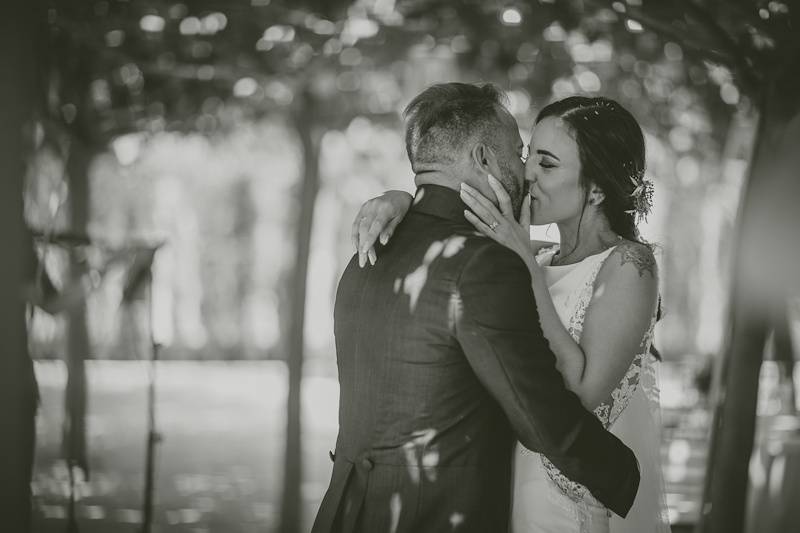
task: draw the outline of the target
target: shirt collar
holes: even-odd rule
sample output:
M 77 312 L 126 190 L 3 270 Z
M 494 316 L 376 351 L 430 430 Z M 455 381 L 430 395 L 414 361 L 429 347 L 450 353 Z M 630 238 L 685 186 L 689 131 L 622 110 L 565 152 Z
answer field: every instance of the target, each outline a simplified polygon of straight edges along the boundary
M 461 200 L 459 191 L 443 186 L 430 184 L 426 184 L 420 186 L 416 191 L 412 205 L 411 210 L 417 212 L 448 220 L 470 224 L 464 216 L 464 211 L 468 208 L 465 203 Z

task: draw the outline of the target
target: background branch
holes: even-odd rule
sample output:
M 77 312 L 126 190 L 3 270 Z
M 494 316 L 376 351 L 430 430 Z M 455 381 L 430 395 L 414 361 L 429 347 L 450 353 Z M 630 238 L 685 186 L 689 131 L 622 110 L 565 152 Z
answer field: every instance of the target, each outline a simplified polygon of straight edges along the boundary
M 647 29 L 666 39 L 676 42 L 685 48 L 695 53 L 702 58 L 725 66 L 738 73 L 743 85 L 749 90 L 756 89 L 759 77 L 756 70 L 751 66 L 751 62 L 745 59 L 738 46 L 727 32 L 717 24 L 708 12 L 691 0 L 683 0 L 688 4 L 692 4 L 695 18 L 705 26 L 710 21 L 715 28 L 708 27 L 709 30 L 716 34 L 717 38 L 725 41 L 725 46 L 720 49 L 709 48 L 708 44 L 694 39 L 689 33 L 680 30 L 671 24 L 650 16 L 640 9 L 626 5 L 625 13 L 618 13 L 623 18 L 637 22 Z M 593 5 L 612 9 L 612 2 L 601 0 L 587 0 Z

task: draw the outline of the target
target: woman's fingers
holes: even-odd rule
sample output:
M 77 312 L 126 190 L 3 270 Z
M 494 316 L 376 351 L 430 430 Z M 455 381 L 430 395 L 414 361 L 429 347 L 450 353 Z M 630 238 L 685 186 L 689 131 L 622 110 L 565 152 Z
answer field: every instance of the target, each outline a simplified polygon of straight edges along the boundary
M 478 191 L 468 185 L 462 183 L 461 194 L 461 198 L 473 211 L 483 221 L 489 225 L 502 220 L 503 216 L 501 212 L 484 196 Z
M 360 223 L 363 217 L 363 206 L 362 206 L 352 224 L 351 229 L 351 241 L 354 251 L 358 252 L 359 248 L 359 244 L 358 240 L 359 230 Z
M 367 262 L 374 266 L 377 260 L 377 256 L 374 247 L 372 247 L 367 250 L 359 250 L 358 257 L 359 267 L 363 268 Z
M 465 191 L 462 190 L 461 195 L 462 200 L 480 220 L 492 226 L 496 222 L 496 218 L 491 215 L 490 211 L 483 206 L 477 199 Z
M 377 240 L 382 244 L 386 244 L 397 226 L 403 220 L 403 214 L 392 219 L 389 219 L 389 210 L 380 208 L 366 231 L 360 231 L 358 236 L 359 244 L 359 254 L 365 254 L 366 259 L 364 265 L 367 259 L 373 266 L 377 260 L 377 256 L 374 246 Z
M 501 210 L 502 214 L 509 218 L 514 218 L 512 203 L 509 195 L 501 183 L 493 176 L 489 173 L 488 178 L 488 183 L 494 192 Z
M 357 251 L 359 259 L 359 266 L 362 267 L 367 263 L 367 254 L 368 250 L 371 245 L 365 245 L 365 237 L 368 232 L 369 228 L 372 223 L 372 216 L 363 216 L 359 219 L 356 239 L 357 241 Z
M 377 260 L 375 244 L 379 238 L 382 244 L 386 244 L 396 228 L 404 217 L 410 206 L 412 199 L 411 195 L 402 191 L 388 191 L 382 195 L 365 202 L 361 207 L 351 228 L 351 240 L 357 254 L 360 266 L 365 266 L 368 260 L 373 266 Z
M 526 193 L 521 209 L 520 218 L 519 222 L 521 226 L 525 228 L 529 228 L 531 224 L 531 207 L 532 199 L 530 195 Z
M 463 182 L 461 184 L 461 190 L 467 193 L 489 212 L 495 214 L 501 214 L 495 205 L 478 190 Z
M 465 210 L 464 213 L 465 218 L 476 227 L 479 231 L 485 235 L 495 239 L 494 231 L 477 216 L 469 210 Z
M 402 216 L 398 216 L 391 220 L 384 229 L 381 233 L 380 238 L 381 244 L 385 245 L 389 240 L 393 234 L 396 228 L 403 218 Z
M 378 217 L 378 211 L 375 207 L 376 199 L 371 199 L 364 203 L 359 210 L 351 228 L 351 239 L 355 251 L 358 252 L 369 247 L 363 247 L 365 235 L 370 225 Z
M 366 245 L 366 236 L 375 218 L 374 214 L 367 216 L 362 216 L 359 222 L 358 235 L 358 250 L 361 251 L 366 252 L 370 245 Z
M 383 228 L 387 225 L 388 221 L 384 214 L 378 213 L 365 232 L 359 234 L 359 241 L 360 249 L 366 251 L 373 247 Z

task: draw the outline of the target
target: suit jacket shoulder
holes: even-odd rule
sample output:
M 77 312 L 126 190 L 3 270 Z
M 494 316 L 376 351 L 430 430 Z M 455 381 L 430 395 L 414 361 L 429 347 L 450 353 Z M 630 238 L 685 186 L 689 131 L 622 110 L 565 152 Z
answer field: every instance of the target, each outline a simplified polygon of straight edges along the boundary
M 523 260 L 512 250 L 487 237 L 480 239 L 472 240 L 459 280 L 467 282 L 476 281 L 482 278 L 494 278 L 498 281 L 513 285 L 523 284 L 530 288 L 531 279 L 530 274 Z

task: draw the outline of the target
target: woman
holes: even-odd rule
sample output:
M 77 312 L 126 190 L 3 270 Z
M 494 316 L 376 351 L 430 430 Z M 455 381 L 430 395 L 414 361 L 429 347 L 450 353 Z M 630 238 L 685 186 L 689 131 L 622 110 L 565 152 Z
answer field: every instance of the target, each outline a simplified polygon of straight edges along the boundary
M 530 270 L 542 326 L 567 385 L 603 423 L 635 452 L 641 467 L 641 485 L 632 509 L 626 520 L 612 515 L 582 486 L 567 479 L 544 456 L 516 445 L 512 524 L 513 532 L 669 532 L 660 462 L 660 422 L 655 374 L 655 359 L 650 354 L 653 329 L 658 312 L 658 287 L 656 263 L 650 246 L 642 242 L 635 223 L 649 212 L 653 185 L 644 179 L 645 157 L 644 137 L 638 124 L 629 112 L 611 99 L 574 96 L 551 104 L 541 110 L 535 121 L 525 172 L 529 189 L 519 222 L 514 218 L 509 196 L 497 180 L 488 176 L 500 209 L 474 189 L 463 184 L 460 197 L 471 210 L 466 212 L 467 219 L 482 233 L 517 252 Z M 354 224 L 354 241 L 363 259 L 377 260 L 372 246 L 378 234 L 385 244 L 410 206 L 411 198 L 407 193 L 392 191 L 363 205 Z M 530 224 L 558 224 L 560 244 L 537 253 L 529 237 Z

